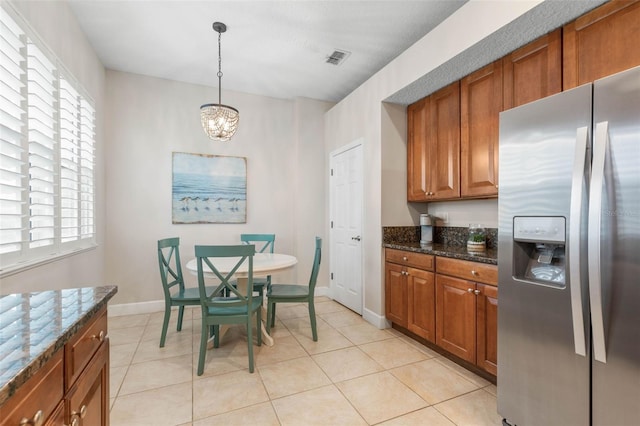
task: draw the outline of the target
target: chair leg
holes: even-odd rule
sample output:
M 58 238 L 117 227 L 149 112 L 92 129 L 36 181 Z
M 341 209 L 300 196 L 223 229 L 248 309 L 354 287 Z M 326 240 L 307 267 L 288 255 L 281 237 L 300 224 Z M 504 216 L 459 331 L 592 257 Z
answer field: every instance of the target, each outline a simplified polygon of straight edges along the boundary
M 270 326 L 273 327 L 275 326 L 276 308 L 276 302 L 274 301 L 272 305 L 273 307 L 272 311 L 272 315 L 271 319 Z
M 161 334 L 160 344 L 159 347 L 161 348 L 165 346 L 166 335 L 171 312 L 171 305 L 168 303 L 165 304 L 165 309 L 163 323 Z
M 312 331 L 313 342 L 318 340 L 317 334 L 316 319 L 314 301 L 313 297 L 310 297 L 309 304 L 309 313 Z
M 178 313 L 177 330 L 178 332 L 181 331 L 182 327 L 182 323 L 184 314 L 184 306 L 180 306 L 179 309 Z
M 220 338 L 220 326 L 217 324 L 213 326 L 214 330 L 214 348 L 219 348 Z
M 262 308 L 258 308 L 256 318 L 257 316 L 257 323 L 256 321 L 257 331 L 257 340 L 258 346 L 261 346 L 262 342 L 262 332 L 261 328 L 262 324 Z
M 201 340 L 200 344 L 198 365 L 197 374 L 199 376 L 203 375 L 204 367 L 204 363 L 206 355 L 207 338 L 209 329 L 209 327 L 203 318 L 201 329 Z
M 250 373 L 254 373 L 254 366 L 253 347 L 252 334 L 251 315 L 249 314 L 247 318 L 247 333 L 248 347 L 249 365 L 249 369 Z
M 267 311 L 266 326 L 266 330 L 269 335 L 272 326 L 271 325 L 271 318 L 273 314 L 273 311 L 272 313 L 274 307 L 272 301 L 268 299 L 267 304 Z

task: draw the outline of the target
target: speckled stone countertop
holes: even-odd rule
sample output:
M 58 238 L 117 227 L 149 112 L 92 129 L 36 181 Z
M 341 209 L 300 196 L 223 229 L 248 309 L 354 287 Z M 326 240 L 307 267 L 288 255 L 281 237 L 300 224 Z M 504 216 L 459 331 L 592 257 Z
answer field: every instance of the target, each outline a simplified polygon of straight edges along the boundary
M 466 247 L 468 232 L 468 228 L 460 227 L 434 227 L 433 232 L 433 244 L 426 246 L 421 246 L 419 242 L 420 238 L 420 226 L 403 226 L 399 227 L 383 227 L 383 247 L 417 252 L 458 259 L 478 262 L 497 265 L 497 229 L 493 228 L 487 228 L 487 233 L 486 250 L 479 252 L 469 252 Z
M 105 306 L 117 291 L 117 286 L 103 286 L 6 295 L 0 297 L 0 406 L 10 398 L 20 386 L 24 383 L 58 351 L 62 349 L 67 341 L 82 327 L 91 320 L 96 313 Z
M 384 247 L 389 248 L 417 252 L 458 259 L 497 265 L 497 249 L 487 249 L 482 252 L 468 252 L 466 247 L 448 245 L 435 243 L 429 246 L 422 246 L 418 243 L 408 242 L 404 242 L 400 243 L 385 243 Z

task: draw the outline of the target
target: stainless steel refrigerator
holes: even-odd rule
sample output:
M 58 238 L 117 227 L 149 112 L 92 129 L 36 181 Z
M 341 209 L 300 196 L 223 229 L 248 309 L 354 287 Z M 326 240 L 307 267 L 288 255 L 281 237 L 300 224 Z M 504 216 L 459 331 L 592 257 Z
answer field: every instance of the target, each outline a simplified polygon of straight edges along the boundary
M 509 424 L 522 426 L 555 425 L 640 425 L 640 66 L 583 86 L 500 113 L 499 251 L 498 358 L 498 412 Z

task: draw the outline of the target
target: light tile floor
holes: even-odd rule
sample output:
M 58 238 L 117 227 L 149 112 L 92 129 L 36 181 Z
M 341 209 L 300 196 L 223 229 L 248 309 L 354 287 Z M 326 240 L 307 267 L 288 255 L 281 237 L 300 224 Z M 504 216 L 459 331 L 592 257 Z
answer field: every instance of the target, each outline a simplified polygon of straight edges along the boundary
M 379 330 L 345 307 L 323 296 L 316 299 L 319 341 L 313 343 L 306 304 L 279 304 L 276 326 L 272 331 L 275 346 L 254 346 L 256 367 L 255 374 L 249 374 L 246 336 L 240 327 L 234 327 L 223 339 L 219 348 L 208 350 L 204 375 L 196 376 L 200 330 L 200 307 L 186 309 L 182 332 L 176 332 L 177 312 L 173 312 L 165 347 L 158 348 L 163 313 L 109 317 L 111 426 L 164 425 L 379 425 L 501 425 L 501 420 L 496 411 L 496 387 L 395 330 Z

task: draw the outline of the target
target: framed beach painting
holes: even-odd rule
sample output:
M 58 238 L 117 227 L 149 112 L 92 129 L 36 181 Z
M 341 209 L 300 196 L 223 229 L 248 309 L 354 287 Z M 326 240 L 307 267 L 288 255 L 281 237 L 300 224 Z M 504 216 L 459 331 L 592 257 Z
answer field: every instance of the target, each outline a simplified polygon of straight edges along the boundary
M 246 223 L 246 187 L 247 179 L 246 158 L 173 152 L 172 206 L 172 223 L 179 224 L 228 223 Z

